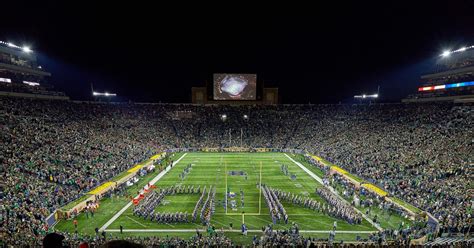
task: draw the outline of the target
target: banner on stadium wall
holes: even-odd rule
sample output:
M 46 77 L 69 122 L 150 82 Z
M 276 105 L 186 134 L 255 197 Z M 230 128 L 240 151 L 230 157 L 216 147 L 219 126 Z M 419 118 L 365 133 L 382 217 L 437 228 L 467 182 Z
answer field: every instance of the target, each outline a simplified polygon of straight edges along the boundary
M 149 158 L 152 160 L 157 160 L 162 158 L 166 156 L 166 152 L 162 152 L 162 153 L 157 154 Z
M 227 148 L 223 148 L 224 151 L 229 152 L 249 152 L 250 150 L 249 148 L 241 147 L 231 147 Z
M 376 186 L 372 184 L 368 183 L 364 183 L 363 185 L 362 183 L 362 187 L 368 189 L 368 190 L 373 192 L 380 196 L 384 197 L 388 195 L 388 192 L 387 192 Z
M 137 164 L 137 165 L 127 171 L 128 173 L 132 173 L 136 172 L 141 169 L 144 165 L 142 164 Z
M 291 153 L 296 154 L 304 154 L 304 151 L 300 149 L 272 149 L 272 151 L 279 152 Z
M 206 152 L 219 152 L 219 148 L 202 148 L 201 151 Z
M 154 162 L 165 157 L 166 156 L 166 152 L 162 152 L 164 153 L 160 153 L 153 156 L 148 160 L 140 163 L 135 166 L 127 171 L 128 173 L 132 173 L 136 172 L 142 168 L 146 166 L 149 166 L 153 164 L 153 162 Z
M 265 148 L 243 147 L 228 147 L 224 148 L 214 147 L 206 147 L 202 148 L 178 148 L 168 149 L 165 151 L 169 153 L 178 152 L 232 152 L 280 152 L 289 153 L 300 154 L 304 154 L 304 151 L 300 149 L 292 149 L 270 148 Z
M 107 182 L 105 183 L 104 183 L 93 190 L 89 192 L 88 193 L 88 194 L 95 195 L 105 193 L 103 192 L 107 191 L 113 187 L 116 183 L 112 182 Z
M 331 168 L 330 166 L 331 170 L 337 171 L 338 173 L 342 174 L 346 175 L 344 174 L 348 174 L 348 171 L 345 170 L 337 166 L 331 166 Z

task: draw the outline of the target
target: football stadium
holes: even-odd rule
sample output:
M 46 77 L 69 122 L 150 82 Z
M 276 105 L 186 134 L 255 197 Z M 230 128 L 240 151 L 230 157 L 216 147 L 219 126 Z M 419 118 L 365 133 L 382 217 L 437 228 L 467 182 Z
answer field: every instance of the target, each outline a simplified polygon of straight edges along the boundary
M 56 73 L 72 78 L 71 74 L 49 65 L 46 53 L 24 44 L 0 40 L 0 72 L 1 182 L 0 247 L 470 247 L 474 245 L 472 209 L 474 205 L 474 45 L 468 43 L 442 51 L 428 62 L 434 68 L 428 71 L 417 70 L 417 85 L 410 85 L 410 92 L 396 101 L 384 100 L 383 86 L 376 86 L 341 101 L 325 103 L 305 103 L 282 100 L 287 93 L 284 85 L 263 83 L 271 72 L 260 73 L 227 67 L 203 72 L 205 80 L 183 90 L 160 84 L 158 89 L 165 94 L 189 95 L 189 101 L 141 101 L 128 95 L 123 85 L 86 84 L 87 97 L 73 97 L 73 90 L 57 83 Z M 322 92 L 309 94 L 326 94 L 323 84 L 318 84 Z M 312 89 L 309 83 L 300 86 Z M 139 83 L 129 82 L 134 88 Z

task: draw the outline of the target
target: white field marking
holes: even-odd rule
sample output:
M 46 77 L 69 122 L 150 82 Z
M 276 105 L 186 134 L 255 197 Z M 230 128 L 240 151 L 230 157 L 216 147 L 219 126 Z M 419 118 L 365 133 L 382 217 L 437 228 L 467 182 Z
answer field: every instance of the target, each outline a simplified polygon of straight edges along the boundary
M 253 219 L 257 219 L 264 222 L 268 222 L 268 220 L 263 219 L 256 216 L 268 216 L 265 214 L 247 213 L 244 214 L 247 215 L 252 216 Z M 314 214 L 290 214 L 289 217 L 297 216 L 301 216 L 305 217 L 309 216 L 314 217 Z M 237 216 L 242 214 L 236 213 L 230 213 L 228 214 L 214 214 L 216 215 L 223 216 L 221 215 L 233 216 Z M 316 219 L 311 218 L 310 220 L 323 224 L 325 223 L 321 221 L 319 221 Z M 308 219 L 310 218 L 306 218 L 304 219 Z
M 294 160 L 289 156 L 285 153 L 284 155 L 290 160 L 298 166 L 304 171 L 308 174 L 314 179 L 320 183 L 320 184 L 324 186 L 324 184 L 321 178 L 320 178 L 315 174 L 300 163 Z
M 109 226 L 125 212 L 132 204 L 131 200 L 129 203 L 128 203 L 118 212 L 108 221 L 99 229 L 101 232 L 107 228 Z M 158 174 L 155 178 L 150 181 L 150 184 L 153 185 L 160 179 L 169 171 L 171 167 L 169 166 L 167 166 L 163 171 Z M 186 153 L 179 158 L 179 159 L 174 162 L 173 161 L 173 166 L 177 164 L 183 158 L 188 154 Z
M 194 224 L 196 227 L 200 228 L 198 227 L 202 227 L 202 225 L 199 225 L 193 222 L 190 223 Z
M 265 222 L 270 222 L 267 220 L 265 220 L 261 218 L 254 216 L 252 218 Z M 318 223 L 325 224 L 325 223 L 316 219 L 313 219 L 313 221 Z M 300 223 L 299 225 L 305 226 L 308 227 L 312 228 L 311 227 L 311 226 L 304 224 Z M 290 216 L 301 216 L 301 214 L 293 214 Z M 313 215 L 303 215 L 306 216 L 315 216 Z
M 307 227 L 311 228 L 311 226 L 306 224 L 301 223 L 297 224 L 302 226 L 302 228 L 307 228 Z
M 213 220 L 211 220 L 211 222 L 219 224 L 223 226 L 225 226 L 227 225 L 219 221 Z
M 208 230 L 204 229 L 199 229 L 195 228 L 197 229 L 123 229 L 123 232 L 138 233 L 149 233 L 153 232 L 164 233 L 170 232 L 191 233 L 196 232 L 196 230 L 200 231 L 201 232 L 205 232 Z M 335 231 L 336 234 L 368 234 L 377 232 L 379 231 L 352 231 L 342 230 L 340 231 Z M 330 230 L 301 230 L 298 232 L 303 233 L 329 233 L 332 231 Z M 240 227 L 239 229 L 227 230 L 223 231 L 226 232 L 232 232 L 239 233 L 241 232 Z M 263 231 L 256 229 L 250 229 L 252 230 L 248 230 L 248 232 L 256 233 L 260 233 Z M 107 232 L 120 232 L 120 230 L 118 229 L 106 229 Z
M 132 218 L 131 218 L 128 216 L 126 216 L 127 218 L 140 225 L 144 227 L 148 227 L 147 226 L 137 221 Z
M 262 190 L 262 186 L 261 188 L 262 182 L 262 162 L 260 162 L 260 167 L 259 178 L 260 176 L 259 181 L 259 212 L 258 212 L 260 215 L 261 211 L 261 204 Z
M 225 169 L 224 167 L 225 172 L 224 170 L 225 176 L 225 190 L 224 188 L 225 196 L 225 214 L 229 213 L 228 212 L 228 192 L 227 175 L 227 167 L 225 162 L 224 165 Z
M 174 226 L 168 223 L 163 223 L 165 224 L 173 228 L 174 228 Z
M 264 222 L 265 223 L 269 222 L 269 221 L 255 216 L 251 217 L 254 218 Z
M 323 182 L 321 178 L 320 178 L 315 174 L 300 163 L 294 160 L 289 156 L 285 153 L 284 155 L 290 160 L 298 166 L 309 175 L 323 186 L 327 188 L 329 190 L 339 198 L 344 201 L 351 206 L 351 205 L 347 200 L 342 197 L 331 187 L 326 186 Z M 376 224 L 368 217 L 359 210 L 357 208 L 353 207 L 353 209 L 357 212 L 373 226 L 379 231 L 383 231 L 383 230 L 380 226 Z

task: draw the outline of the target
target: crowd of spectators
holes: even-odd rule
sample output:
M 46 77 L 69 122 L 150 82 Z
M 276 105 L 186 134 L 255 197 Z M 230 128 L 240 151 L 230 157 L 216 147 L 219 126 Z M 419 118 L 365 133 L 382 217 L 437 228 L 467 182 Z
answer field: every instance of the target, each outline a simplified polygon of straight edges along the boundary
M 231 147 L 235 146 L 301 149 L 320 156 L 381 187 L 393 195 L 433 214 L 446 230 L 457 231 L 472 223 L 473 192 L 472 188 L 474 151 L 474 108 L 469 105 L 458 106 L 448 103 L 432 104 L 321 105 L 237 106 L 209 106 L 166 104 L 107 104 L 0 97 L 0 137 L 2 144 L 0 149 L 1 199 L 0 215 L 2 220 L 0 230 L 3 240 L 8 243 L 42 236 L 49 230 L 44 220 L 53 211 L 121 172 L 163 150 L 175 148 Z
M 103 235 L 87 236 L 81 236 L 73 234 L 61 233 L 54 233 L 48 234 L 46 238 L 35 243 L 36 246 L 41 247 L 41 246 L 54 248 L 58 247 L 103 247 L 126 248 L 157 247 L 233 247 L 234 243 L 230 239 L 219 232 L 216 232 L 211 235 L 203 235 L 201 232 L 197 231 L 197 233 L 189 238 L 183 238 L 175 236 L 157 237 L 159 236 L 131 237 L 125 237 L 108 235 L 104 232 Z M 26 247 L 32 243 L 29 243 L 20 241 L 16 243 L 17 247 Z

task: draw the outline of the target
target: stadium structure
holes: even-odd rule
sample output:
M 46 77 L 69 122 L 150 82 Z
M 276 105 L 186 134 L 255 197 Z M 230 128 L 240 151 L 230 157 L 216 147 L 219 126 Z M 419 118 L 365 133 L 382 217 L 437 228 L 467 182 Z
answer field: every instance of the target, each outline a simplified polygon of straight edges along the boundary
M 244 246 L 267 247 L 271 246 L 326 247 L 472 247 L 473 161 L 474 108 L 469 101 L 409 101 L 391 104 L 360 104 L 290 105 L 278 104 L 278 89 L 264 89 L 255 74 L 215 74 L 213 85 L 193 89 L 193 104 L 135 103 L 105 103 L 72 101 L 46 85 L 50 73 L 39 67 L 33 51 L 3 41 L 0 50 L 2 88 L 0 94 L 0 109 L 2 124 L 2 144 L 0 160 L 2 164 L 2 245 L 17 247 L 35 247 L 56 240 L 70 247 L 98 247 L 111 240 L 127 240 L 149 247 L 225 247 Z M 463 98 L 472 94 L 472 59 L 462 58 L 447 69 L 422 77 L 426 82 L 412 99 L 459 96 Z M 454 58 L 459 53 L 454 51 L 440 59 Z M 474 50 L 470 47 L 462 51 L 465 57 Z
M 443 52 L 438 58 L 436 64 L 436 71 L 421 76 L 422 85 L 418 89 L 418 93 L 410 95 L 407 99 L 404 99 L 405 102 L 420 101 L 445 101 L 468 102 L 474 102 L 474 45 L 472 46 L 462 47 L 456 50 L 449 51 L 449 50 Z
M 21 96 L 28 96 L 26 94 L 30 94 L 29 96 L 44 98 L 65 99 L 70 99 L 62 92 L 54 91 L 52 86 L 49 82 L 50 72 L 43 70 L 42 66 L 38 64 L 36 54 L 29 47 L 25 46 L 21 47 L 9 42 L 0 41 L 0 89 L 2 95 Z

